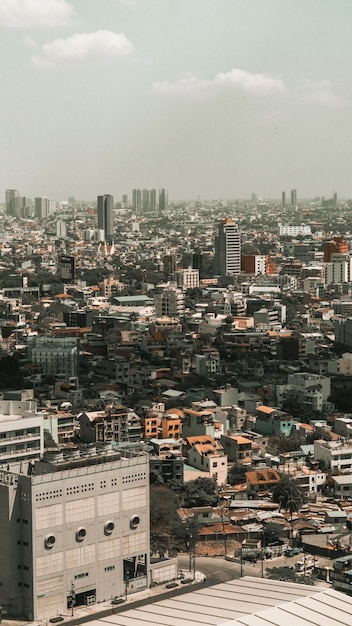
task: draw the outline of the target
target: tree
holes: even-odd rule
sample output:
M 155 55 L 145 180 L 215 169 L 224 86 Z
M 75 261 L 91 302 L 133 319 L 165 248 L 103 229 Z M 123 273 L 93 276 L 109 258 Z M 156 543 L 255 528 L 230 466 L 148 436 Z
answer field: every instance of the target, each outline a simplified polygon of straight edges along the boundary
M 281 508 L 290 513 L 292 518 L 293 512 L 297 512 L 305 501 L 305 496 L 303 491 L 296 480 L 284 474 L 282 477 L 280 482 L 274 488 L 272 497 L 273 501 L 279 504 Z
M 298 511 L 305 501 L 305 496 L 303 491 L 296 480 L 286 475 L 283 475 L 280 483 L 277 484 L 274 488 L 272 498 L 274 502 L 278 503 L 281 508 L 290 513 L 291 531 L 291 535 L 293 535 L 293 513 Z
M 227 483 L 231 485 L 235 485 L 240 484 L 246 482 L 246 476 L 245 478 L 246 469 L 243 465 L 237 464 L 233 464 L 230 468 L 228 472 L 227 479 Z
M 176 488 L 180 496 L 180 498 L 183 502 L 183 506 L 188 507 L 215 506 L 218 500 L 217 491 L 217 484 L 215 479 L 201 477 L 180 485 Z

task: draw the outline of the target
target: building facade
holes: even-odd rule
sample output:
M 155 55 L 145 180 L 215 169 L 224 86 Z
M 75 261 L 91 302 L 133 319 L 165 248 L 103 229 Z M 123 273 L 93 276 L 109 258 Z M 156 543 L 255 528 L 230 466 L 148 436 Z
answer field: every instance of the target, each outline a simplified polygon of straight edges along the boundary
M 18 474 L 5 471 L 0 472 L 0 552 L 2 556 L 0 567 L 0 604 L 5 607 L 9 617 L 37 620 L 46 619 L 66 612 L 73 605 L 93 604 L 148 587 L 149 539 L 149 480 L 148 457 L 141 453 L 124 452 L 123 459 L 120 453 L 98 454 L 89 458 L 78 458 L 64 461 L 57 451 L 56 458 L 36 463 L 29 472 Z
M 97 207 L 98 225 L 98 229 L 104 230 L 105 239 L 110 240 L 113 238 L 113 196 L 108 194 L 109 195 L 101 195 L 97 197 Z
M 236 224 L 231 218 L 227 217 L 218 224 L 218 230 L 215 239 L 214 273 L 223 276 L 240 274 L 241 269 L 241 238 L 240 233 Z

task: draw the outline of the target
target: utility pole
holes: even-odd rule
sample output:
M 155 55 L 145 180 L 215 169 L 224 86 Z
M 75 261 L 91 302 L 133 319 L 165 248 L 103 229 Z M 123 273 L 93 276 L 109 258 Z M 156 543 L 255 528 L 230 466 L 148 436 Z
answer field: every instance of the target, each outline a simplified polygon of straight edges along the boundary
M 73 581 L 71 581 L 71 617 L 75 616 L 74 615 L 74 609 L 76 598 L 75 587 L 73 583 Z

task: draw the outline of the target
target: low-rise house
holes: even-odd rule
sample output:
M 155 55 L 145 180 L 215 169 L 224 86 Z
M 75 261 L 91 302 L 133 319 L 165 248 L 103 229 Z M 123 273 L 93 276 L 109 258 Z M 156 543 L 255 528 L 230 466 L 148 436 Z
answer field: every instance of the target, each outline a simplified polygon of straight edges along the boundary
M 229 461 L 239 464 L 248 465 L 252 463 L 253 449 L 253 441 L 239 434 L 235 435 L 228 434 L 226 435 L 222 435 L 220 441 L 227 455 Z
M 267 497 L 272 490 L 281 480 L 280 474 L 274 469 L 261 469 L 263 470 L 250 471 L 245 474 L 246 478 L 248 498 L 256 498 Z
M 337 498 L 341 499 L 350 498 L 352 497 L 352 474 L 349 474 L 333 476 L 330 478 L 333 482 L 333 488 L 334 494 Z
M 293 427 L 294 421 L 293 417 L 287 413 L 277 408 L 270 407 L 263 405 L 257 407 L 256 412 L 257 416 L 255 428 L 256 432 L 265 435 L 273 435 L 278 433 L 286 436 L 290 436 Z
M 183 482 L 183 475 L 184 461 L 182 455 L 182 442 L 172 438 L 166 439 L 156 439 L 154 438 L 149 440 L 149 444 L 152 446 L 153 450 L 150 455 L 150 471 L 159 474 L 164 484 L 175 481 L 179 482 Z
M 206 473 L 211 478 L 215 478 L 219 486 L 227 482 L 227 457 L 220 443 L 209 436 L 186 437 L 185 454 L 188 458 L 188 464 Z

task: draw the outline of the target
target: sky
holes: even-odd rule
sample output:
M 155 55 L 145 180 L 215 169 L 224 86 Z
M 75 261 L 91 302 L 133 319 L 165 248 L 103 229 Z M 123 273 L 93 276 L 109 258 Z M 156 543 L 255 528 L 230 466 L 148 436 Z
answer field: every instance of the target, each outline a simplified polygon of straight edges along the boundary
M 296 187 L 298 199 L 320 196 L 352 198 L 352 0 L 154 0 L 0 0 L 0 187 L 15 188 L 28 197 L 45 196 L 64 201 L 69 195 L 85 201 L 109 192 L 119 201 L 125 193 L 131 198 L 133 188 L 167 188 L 170 200 L 249 198 L 253 192 L 263 199 L 278 197 Z

